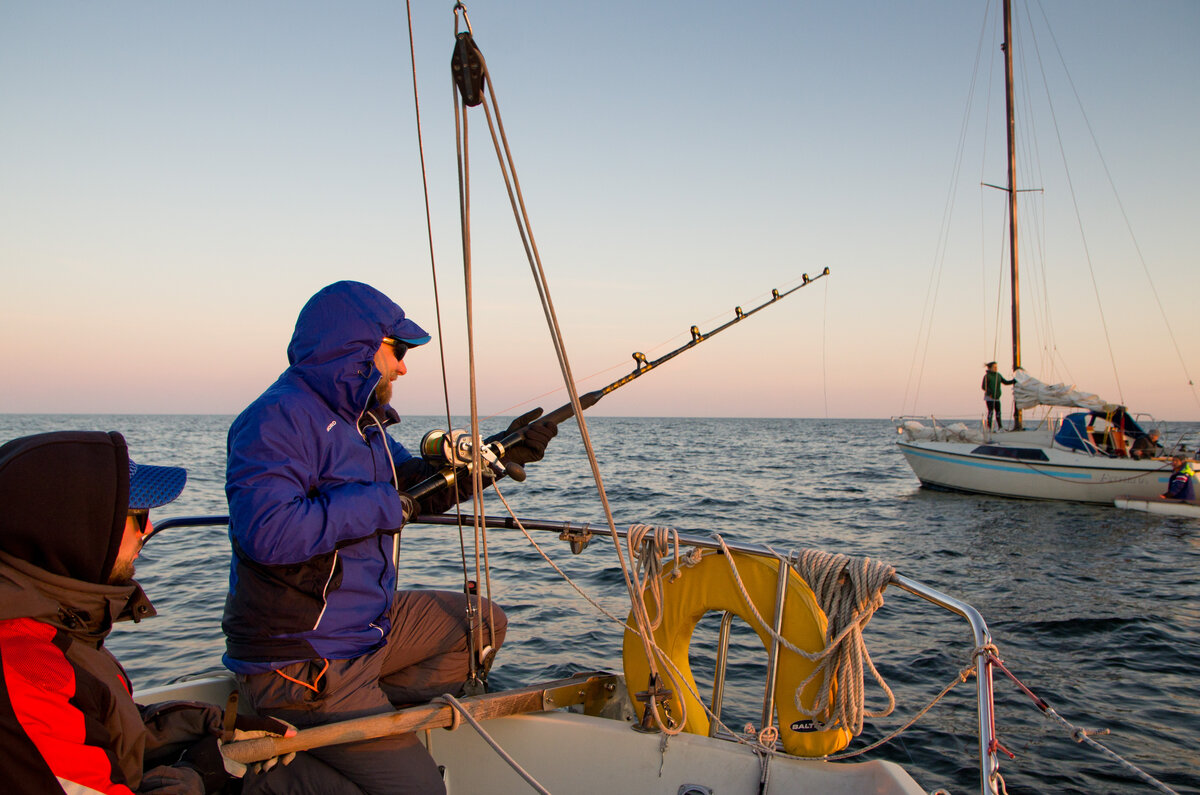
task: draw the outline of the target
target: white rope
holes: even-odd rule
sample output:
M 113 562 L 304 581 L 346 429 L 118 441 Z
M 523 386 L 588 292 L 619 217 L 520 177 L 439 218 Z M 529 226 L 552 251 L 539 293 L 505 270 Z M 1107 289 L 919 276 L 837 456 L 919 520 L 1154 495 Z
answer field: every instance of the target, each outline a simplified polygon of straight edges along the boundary
M 833 697 L 831 685 L 835 678 L 840 683 L 834 708 L 835 726 L 839 723 L 856 736 L 862 732 L 863 717 L 883 717 L 891 714 L 895 707 L 895 696 L 873 664 L 862 633 L 874 613 L 884 602 L 883 593 L 895 573 L 894 567 L 864 557 L 851 557 L 807 548 L 790 561 L 801 577 L 808 583 L 827 618 L 825 672 L 821 692 L 814 708 L 814 714 L 823 713 Z M 865 709 L 864 664 L 887 697 L 888 705 L 881 709 Z M 799 695 L 807 681 L 797 689 L 796 702 L 800 706 Z
M 679 689 L 681 682 L 713 719 L 724 728 L 728 728 L 705 706 L 696 688 L 685 678 L 680 670 L 655 641 L 652 633 L 644 633 L 637 627 L 630 627 L 626 621 L 613 614 L 586 593 L 552 560 L 531 535 L 514 512 L 495 481 L 492 487 L 518 528 L 538 553 L 563 579 L 571 587 L 590 604 L 609 619 L 622 627 L 623 631 L 633 633 L 641 639 L 645 648 L 649 648 L 659 661 L 666 663 L 666 675 L 674 688 Z M 663 720 L 656 710 L 652 713 L 662 733 L 669 736 L 682 733 L 687 713 L 687 702 L 679 698 L 682 715 L 673 725 Z
M 762 732 L 755 730 L 751 724 L 741 733 L 735 731 L 721 720 L 704 702 L 696 688 L 686 681 L 682 673 L 651 638 L 650 645 L 666 664 L 665 669 L 673 683 L 682 683 L 704 710 L 710 720 L 737 742 L 759 752 L 775 753 L 774 742 L 778 735 L 770 736 L 765 728 Z M 549 556 L 523 525 L 500 490 L 497 482 L 492 482 L 492 487 L 519 529 L 533 548 L 562 579 L 596 610 L 627 632 L 638 633 L 637 629 L 628 625 L 625 620 L 612 613 L 590 596 L 565 572 Z M 961 672 L 938 694 L 906 723 L 885 737 L 863 749 L 824 757 L 832 761 L 855 757 L 886 744 L 914 724 L 944 697 L 956 685 L 966 680 L 974 671 L 974 665 Z M 678 557 L 678 562 L 687 567 L 696 566 L 705 555 L 717 553 L 695 547 Z M 664 738 L 681 732 L 676 730 L 664 733 Z M 681 705 L 686 709 L 686 704 L 680 700 Z M 807 657 L 809 653 L 799 652 Z
M 987 650 L 992 664 L 1012 680 L 1017 687 L 1030 697 L 1043 714 L 1058 721 L 1069 730 L 1071 738 L 1077 742 L 1088 744 L 1124 767 L 1146 783 L 1168 793 L 1175 793 L 1175 791 L 1096 741 L 1091 738 L 1091 734 L 1108 734 L 1108 729 L 1097 731 L 1076 726 L 1064 718 L 1043 699 L 1032 691 L 1011 672 L 999 658 L 995 649 L 991 648 Z
M 794 697 L 798 712 L 813 719 L 820 731 L 840 726 L 857 735 L 861 733 L 864 717 L 882 717 L 891 713 L 896 705 L 894 695 L 873 664 L 862 637 L 862 631 L 877 608 L 883 604 L 882 592 L 894 573 L 894 567 L 871 562 L 869 558 L 858 558 L 806 549 L 790 560 L 781 560 L 781 564 L 793 565 L 801 577 L 808 582 L 828 620 L 824 650 L 814 653 L 800 648 L 778 633 L 765 621 L 750 597 L 727 545 L 719 534 L 713 534 L 724 554 L 743 599 L 762 628 L 785 648 L 815 663 L 814 669 L 797 687 Z M 864 664 L 888 697 L 888 706 L 882 710 L 867 710 L 864 706 Z M 805 708 L 800 697 L 803 691 L 817 676 L 821 676 L 821 686 L 812 709 Z M 839 683 L 835 702 L 833 686 L 835 678 Z M 827 714 L 828 720 L 819 717 Z
M 1177 795 L 1176 791 L 1120 756 L 1102 744 L 1091 738 L 1092 731 L 1074 725 L 1061 716 L 1051 707 L 1047 706 L 1043 713 L 1060 722 L 1064 726 L 1069 729 L 1071 738 L 1078 743 L 1086 743 L 1123 767 L 1145 783 L 1171 795 Z M 1107 734 L 1109 730 L 1105 729 L 1097 733 Z
M 837 761 L 851 758 L 865 754 L 890 742 L 913 725 L 948 694 L 957 685 L 966 681 L 977 669 L 972 665 L 958 673 L 932 700 L 911 717 L 908 721 L 880 739 L 864 747 L 853 751 L 830 755 L 823 757 L 826 761 Z
M 455 697 L 449 694 L 444 694 L 433 700 L 445 703 L 466 720 L 509 766 L 519 775 L 536 791 L 545 795 L 552 794 L 536 780 L 491 737 L 482 726 Z
M 630 526 L 627 536 L 627 542 L 633 567 L 632 574 L 635 591 L 645 597 L 647 588 L 654 607 L 653 616 L 649 625 L 650 631 L 656 631 L 661 626 L 663 597 L 663 558 L 670 552 L 672 540 L 674 552 L 674 567 L 668 578 L 672 581 L 681 576 L 678 531 L 668 527 L 635 524 Z M 650 619 L 650 610 L 647 606 L 647 618 Z M 652 533 L 652 538 L 646 539 Z
M 563 378 L 596 486 L 631 603 L 631 612 L 638 626 L 653 679 L 659 673 L 654 652 L 651 646 L 652 634 L 646 630 L 647 621 L 644 603 L 634 588 L 629 566 L 617 537 L 616 526 L 590 436 L 567 353 L 565 343 L 550 294 L 549 285 L 533 233 L 531 220 L 528 213 L 500 112 L 494 81 L 482 55 L 476 51 L 486 88 L 485 101 L 481 103 L 518 230 L 538 293 Z M 662 731 L 669 730 L 656 709 L 651 709 L 655 722 Z M 466 122 L 466 108 L 464 104 L 460 117 Z M 654 706 L 656 699 L 651 695 L 650 704 Z M 456 87 L 455 92 L 457 106 L 458 91 Z

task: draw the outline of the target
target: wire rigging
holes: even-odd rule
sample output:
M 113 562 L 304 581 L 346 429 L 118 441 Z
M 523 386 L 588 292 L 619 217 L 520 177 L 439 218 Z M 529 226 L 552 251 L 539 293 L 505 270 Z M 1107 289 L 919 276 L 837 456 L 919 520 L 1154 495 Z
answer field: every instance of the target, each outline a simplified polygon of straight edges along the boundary
M 970 110 L 976 88 L 982 48 L 982 41 L 987 28 L 985 15 L 984 23 L 981 27 L 976 59 L 970 82 L 962 120 L 960 126 L 959 138 L 943 213 L 942 223 L 937 240 L 918 331 L 902 405 L 903 411 L 908 411 L 910 390 L 912 394 L 912 406 L 914 412 L 918 399 L 932 334 L 934 312 L 936 307 L 945 260 L 960 171 L 966 144 L 970 118 Z
M 469 161 L 467 155 L 467 107 L 472 103 L 482 105 L 518 229 L 543 308 L 551 338 L 578 425 L 617 555 L 653 677 L 657 679 L 660 675 L 654 652 L 647 639 L 645 608 L 635 591 L 627 562 L 618 540 L 614 520 L 588 430 L 557 317 L 549 293 L 548 283 L 538 250 L 496 97 L 494 82 L 483 57 L 473 42 L 465 8 L 461 2 L 455 5 L 455 33 L 460 56 L 466 52 L 471 63 L 459 63 L 456 69 L 455 94 L 456 108 L 462 107 L 456 115 L 456 129 L 459 138 L 460 166 L 460 200 L 464 223 L 464 268 L 470 262 L 469 213 Z M 470 376 L 472 387 L 472 433 L 478 438 L 478 417 L 475 402 L 475 373 L 472 355 Z M 460 80 L 470 88 L 474 69 L 478 72 L 478 97 L 460 95 Z M 656 709 L 653 694 L 647 712 L 663 731 L 669 728 Z M 458 31 L 458 16 L 460 12 L 468 29 L 465 34 Z M 473 471 L 479 478 L 481 469 L 476 460 Z M 480 449 L 477 444 L 473 449 L 477 458 Z M 477 528 L 481 521 L 477 513 Z
M 1132 223 L 1116 188 L 1116 184 L 1100 146 L 1089 118 L 1084 110 L 1082 100 L 1071 76 L 1065 65 L 1065 59 L 1056 37 L 1046 18 L 1044 6 L 1038 4 L 1044 21 L 1046 20 L 1048 33 L 1082 117 L 1115 200 L 1151 291 L 1194 400 L 1200 405 L 1200 398 L 1181 351 L 1177 338 L 1168 318 L 1163 304 L 1133 229 Z
M 433 289 L 444 408 L 448 428 L 452 425 L 447 374 L 445 342 L 432 223 L 431 207 L 420 110 L 420 99 L 415 56 L 415 40 L 411 0 L 406 0 L 406 10 L 413 92 L 414 115 L 424 203 L 432 285 Z M 478 621 L 479 601 L 477 594 L 475 604 L 471 607 L 467 556 L 461 507 L 457 498 L 458 484 L 454 483 L 455 497 L 454 501 L 459 537 L 461 564 L 463 575 L 463 589 L 471 609 L 467 636 L 468 646 L 469 683 L 477 683 L 479 676 L 479 660 L 477 652 L 483 645 L 482 641 L 481 626 Z M 399 560 L 400 534 L 395 534 L 393 549 L 393 562 L 398 570 Z M 477 581 L 479 549 L 477 536 L 475 546 Z M 491 646 L 495 647 L 494 628 Z M 487 591 L 490 597 L 490 579 Z M 395 585 L 399 589 L 399 576 Z

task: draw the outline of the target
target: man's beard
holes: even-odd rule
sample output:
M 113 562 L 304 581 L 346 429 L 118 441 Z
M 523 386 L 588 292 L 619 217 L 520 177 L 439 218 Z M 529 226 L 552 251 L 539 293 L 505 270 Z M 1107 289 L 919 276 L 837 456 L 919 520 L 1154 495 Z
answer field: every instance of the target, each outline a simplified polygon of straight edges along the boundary
M 374 390 L 376 405 L 383 406 L 390 404 L 393 392 L 393 387 L 392 382 L 385 377 L 381 377 Z

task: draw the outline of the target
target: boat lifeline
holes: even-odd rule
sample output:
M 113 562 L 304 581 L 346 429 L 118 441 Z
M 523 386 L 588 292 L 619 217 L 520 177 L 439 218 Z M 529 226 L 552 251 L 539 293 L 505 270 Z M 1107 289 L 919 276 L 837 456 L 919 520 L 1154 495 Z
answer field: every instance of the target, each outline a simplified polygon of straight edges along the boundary
M 945 690 L 974 674 L 977 738 L 972 742 L 981 793 L 1002 792 L 994 724 L 992 670 L 999 663 L 985 620 L 973 607 L 922 583 L 865 560 L 796 550 L 785 557 L 766 547 L 725 541 L 718 535 L 672 534 L 671 542 L 690 549 L 678 557 L 699 561 L 674 577 L 660 537 L 618 529 L 615 536 L 635 549 L 640 546 L 661 565 L 644 583 L 646 606 L 663 618 L 652 637 L 666 659 L 675 660 L 656 685 L 646 682 L 651 668 L 636 637 L 634 614 L 629 615 L 623 672 L 585 671 L 570 678 L 458 699 L 450 696 L 387 714 L 309 728 L 290 738 L 269 737 L 226 744 L 224 754 L 236 762 L 247 763 L 317 747 L 404 732 L 421 732 L 451 795 L 530 791 L 564 793 L 607 791 L 693 795 L 818 792 L 914 795 L 928 791 L 900 766 L 887 760 L 858 761 L 859 754 L 881 744 L 842 753 L 863 725 L 820 697 L 822 679 L 835 691 L 862 693 L 849 677 L 874 668 L 869 656 L 846 668 L 832 664 L 860 633 L 887 587 L 901 589 L 964 619 L 962 657 L 973 661 Z M 720 721 L 730 619 L 736 614 L 746 619 L 764 640 L 766 667 L 761 724 L 749 731 L 732 729 Z M 693 641 L 717 646 L 717 667 L 709 701 L 702 700 L 686 658 L 697 618 L 710 610 L 726 611 L 719 638 Z M 135 692 L 139 704 L 181 699 L 226 704 L 237 686 L 231 675 L 208 677 Z M 610 536 L 610 530 L 573 522 L 488 518 L 488 527 L 553 532 L 581 553 L 593 537 Z M 224 525 L 226 516 L 164 518 L 155 529 Z M 854 604 L 853 594 L 863 586 L 880 588 L 871 605 L 858 604 L 841 618 L 833 603 Z M 820 599 L 800 572 L 833 585 Z M 421 516 L 417 523 L 454 524 L 454 516 Z M 881 578 L 872 587 L 862 580 L 865 571 Z

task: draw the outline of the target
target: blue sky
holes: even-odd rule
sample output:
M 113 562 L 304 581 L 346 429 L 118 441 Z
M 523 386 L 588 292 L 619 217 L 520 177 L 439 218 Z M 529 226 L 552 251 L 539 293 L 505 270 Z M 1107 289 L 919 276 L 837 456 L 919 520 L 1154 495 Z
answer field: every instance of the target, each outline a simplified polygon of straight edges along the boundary
M 475 36 L 486 56 L 575 374 L 589 390 L 623 374 L 635 349 L 654 357 L 685 341 L 690 324 L 706 329 L 827 266 L 831 275 L 605 400 L 597 414 L 882 417 L 907 412 L 976 417 L 983 361 L 1010 362 L 1002 248 L 1003 196 L 979 182 L 1004 183 L 997 39 L 985 24 L 999 3 L 568 3 L 510 0 L 467 4 Z M 277 376 L 297 310 L 317 288 L 344 277 L 368 281 L 391 295 L 431 331 L 436 325 L 416 142 L 405 8 L 401 3 L 3 1 L 0 20 L 0 411 L 236 413 Z M 1018 27 L 1017 56 L 1033 68 L 1017 125 L 1038 165 L 1020 176 L 1032 217 L 1021 233 L 1033 249 L 1022 272 L 1024 364 L 1035 376 L 1071 383 L 1168 420 L 1200 419 L 1200 403 L 1187 378 L 1200 376 L 1196 218 L 1200 216 L 1200 53 L 1200 3 L 1060 0 L 1016 7 L 1037 19 L 1036 39 Z M 511 414 L 562 383 L 486 134 L 484 117 L 472 115 L 473 231 L 481 411 Z M 418 78 L 453 411 L 466 406 L 461 270 L 449 71 L 454 25 L 451 3 L 413 3 Z M 413 357 L 394 403 L 404 413 L 440 413 L 443 405 L 438 356 Z M 1054 98 L 1054 116 L 1044 113 L 1042 72 Z M 968 98 L 981 41 L 983 49 L 969 117 Z M 952 170 L 965 129 L 960 171 Z

